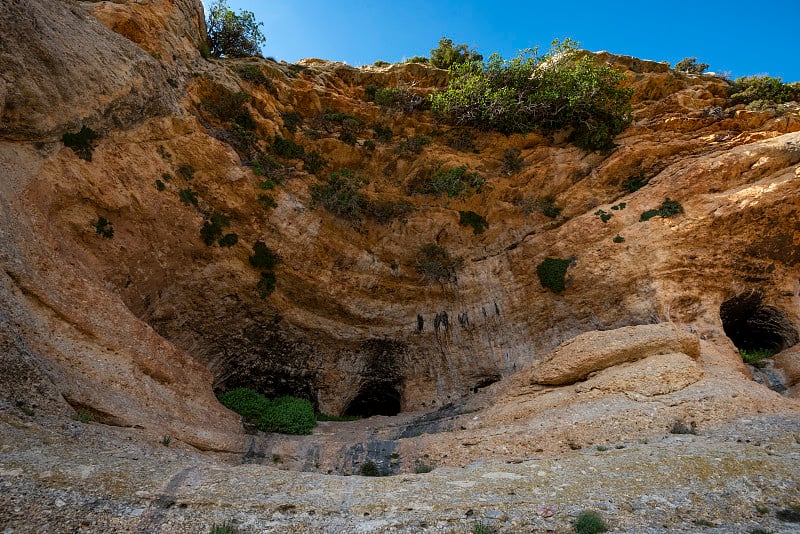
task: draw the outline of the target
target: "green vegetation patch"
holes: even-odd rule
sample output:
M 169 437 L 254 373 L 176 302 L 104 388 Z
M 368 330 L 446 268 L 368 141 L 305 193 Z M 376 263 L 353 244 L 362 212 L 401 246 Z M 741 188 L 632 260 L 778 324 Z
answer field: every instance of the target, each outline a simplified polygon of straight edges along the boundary
M 280 157 L 291 159 L 302 159 L 305 154 L 305 150 L 303 146 L 296 143 L 290 139 L 284 138 L 281 136 L 276 136 L 273 141 L 272 146 L 273 153 Z
M 333 214 L 353 224 L 359 224 L 365 212 L 368 202 L 360 190 L 367 182 L 364 178 L 358 176 L 351 170 L 342 169 L 338 172 L 331 173 L 327 181 L 321 184 L 315 184 L 311 186 L 311 193 L 312 205 L 319 204 Z
M 677 201 L 666 198 L 659 207 L 659 208 L 647 210 L 640 215 L 640 222 L 646 221 L 656 216 L 664 218 L 669 218 L 684 212 L 682 205 Z
M 744 363 L 751 365 L 758 368 L 762 368 L 766 366 L 766 359 L 770 358 L 774 355 L 773 351 L 766 349 L 747 350 L 743 349 L 739 349 L 739 353 Z
M 410 193 L 430 194 L 439 195 L 443 194 L 450 198 L 458 197 L 465 198 L 479 192 L 485 183 L 485 179 L 481 177 L 477 172 L 469 172 L 467 165 L 448 169 L 438 168 L 426 179 L 418 180 L 413 181 L 409 186 Z
M 254 424 L 260 431 L 302 435 L 309 434 L 316 425 L 316 419 L 312 405 L 308 400 L 286 396 L 270 400 L 262 394 L 248 388 L 237 388 L 217 395 L 220 403 L 242 416 L 247 423 Z
M 474 234 L 481 234 L 489 225 L 488 221 L 481 215 L 471 210 L 469 211 L 459 211 L 459 224 L 462 226 L 469 226 L 473 228 Z
M 114 229 L 111 222 L 104 217 L 100 216 L 94 226 L 96 233 L 100 235 L 104 238 L 113 238 L 114 234 Z
M 573 529 L 576 534 L 596 534 L 606 532 L 608 531 L 608 526 L 599 514 L 593 511 L 582 511 L 577 517 L 573 523 Z
M 258 241 L 252 246 L 254 253 L 249 258 L 249 263 L 254 267 L 258 269 L 271 270 L 275 268 L 279 260 L 278 255 L 274 252 L 262 241 Z
M 207 246 L 212 246 L 218 239 L 222 238 L 223 229 L 230 225 L 230 219 L 225 214 L 214 212 L 208 220 L 204 221 L 203 225 L 200 230 L 200 234 L 203 241 Z M 237 236 L 236 242 L 238 242 L 238 238 Z M 233 246 L 231 245 L 223 245 L 226 246 Z
M 540 54 L 537 48 L 521 52 L 515 59 L 507 60 L 494 53 L 486 62 L 471 58 L 451 66 L 449 88 L 431 95 L 432 109 L 453 124 L 497 131 L 507 134 L 528 132 L 535 130 L 554 131 L 569 127 L 572 132 L 572 142 L 587 150 L 606 150 L 614 147 L 613 138 L 632 122 L 631 90 L 620 87 L 625 75 L 605 65 L 598 66 L 593 57 L 581 54 L 573 40 L 555 41 L 548 52 Z
M 71 148 L 78 157 L 87 161 L 91 162 L 93 150 L 96 144 L 95 142 L 98 138 L 97 133 L 93 130 L 84 125 L 78 133 L 64 133 L 62 137 L 62 141 L 65 146 Z
M 567 270 L 573 261 L 569 259 L 560 259 L 547 257 L 536 268 L 537 275 L 542 286 L 551 290 L 556 293 L 562 292 L 565 288 L 565 279 Z
M 257 427 L 264 432 L 271 432 L 300 435 L 309 435 L 317 424 L 313 407 L 309 400 L 286 396 L 272 400 L 266 410 L 262 412 L 258 420 Z
M 448 251 L 443 247 L 434 243 L 429 243 L 421 247 L 417 254 L 416 261 L 416 268 L 420 275 L 427 281 L 443 283 L 448 281 L 453 282 L 457 281 L 457 272 L 463 268 L 463 258 L 457 257 L 452 257 Z
M 766 76 L 750 76 L 738 78 L 730 88 L 729 98 L 732 105 L 741 104 L 750 104 L 759 101 L 769 104 L 780 104 L 793 101 L 800 101 L 800 83 L 784 84 L 780 78 Z

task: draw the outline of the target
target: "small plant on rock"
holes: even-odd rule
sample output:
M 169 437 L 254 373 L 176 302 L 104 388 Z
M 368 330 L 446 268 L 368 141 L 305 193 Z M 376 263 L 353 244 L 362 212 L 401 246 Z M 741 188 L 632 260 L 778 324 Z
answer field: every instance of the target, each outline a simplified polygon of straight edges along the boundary
M 262 241 L 258 241 L 252 246 L 254 253 L 249 258 L 249 263 L 254 267 L 258 269 L 271 270 L 275 267 L 278 262 L 278 255 L 274 252 Z
M 358 176 L 352 171 L 344 169 L 336 173 L 332 173 L 325 183 L 312 185 L 311 190 L 312 205 L 320 204 L 333 214 L 353 224 L 360 224 L 368 203 L 366 198 L 359 190 L 367 183 L 365 179 Z
M 690 74 L 701 74 L 709 68 L 709 65 L 704 63 L 698 63 L 696 57 L 687 57 L 678 62 L 673 68 L 675 71 Z
M 765 359 L 773 357 L 773 351 L 766 349 L 757 349 L 753 350 L 739 349 L 739 353 L 744 363 L 751 365 L 758 368 L 762 368 L 766 366 L 766 362 Z
M 662 218 L 669 218 L 681 213 L 684 211 L 680 203 L 677 201 L 666 198 L 659 208 L 647 210 L 640 215 L 640 222 L 646 221 L 654 217 L 658 216 Z
M 458 223 L 462 226 L 472 226 L 474 234 L 481 234 L 489 225 L 488 221 L 481 215 L 473 211 L 459 211 L 460 218 Z
M 170 445 L 171 441 L 171 437 L 167 435 L 164 435 L 161 440 L 161 444 L 166 447 L 167 447 Z
M 93 130 L 84 125 L 78 133 L 65 133 L 62 137 L 62 141 L 65 146 L 71 148 L 78 157 L 87 161 L 91 162 L 93 150 L 95 146 L 95 142 L 98 138 L 97 133 Z
M 100 216 L 94 226 L 96 233 L 100 235 L 104 238 L 113 238 L 114 234 L 114 229 L 111 222 L 104 217 Z
M 183 189 L 183 188 L 179 190 L 179 197 L 182 203 L 189 205 L 190 204 L 196 206 L 198 205 L 198 196 L 197 192 L 193 191 L 190 189 Z
M 537 275 L 542 286 L 551 290 L 556 293 L 562 292 L 565 288 L 565 278 L 567 270 L 572 261 L 569 259 L 560 259 L 547 257 L 536 268 Z
M 596 534 L 604 532 L 607 532 L 608 528 L 605 522 L 599 514 L 593 511 L 582 511 L 577 517 L 573 523 L 573 529 L 576 534 Z
M 431 282 L 436 282 L 443 283 L 448 281 L 457 282 L 457 273 L 463 266 L 463 259 L 459 257 L 453 258 L 446 249 L 437 244 L 432 243 L 422 246 L 417 255 L 416 264 L 417 270 L 423 278 Z
M 221 213 L 213 213 L 209 219 L 205 221 L 200 230 L 200 234 L 203 241 L 207 246 L 212 246 L 214 242 L 222 237 L 223 228 L 228 226 L 230 223 L 230 218 Z M 226 246 L 232 246 L 235 242 L 230 245 Z M 236 240 L 238 243 L 238 236 Z
M 374 477 L 380 476 L 380 471 L 377 465 L 372 461 L 367 461 L 360 466 L 359 472 L 361 476 Z
M 233 525 L 229 523 L 225 523 L 221 525 L 213 525 L 210 530 L 208 534 L 239 534 L 238 528 Z
M 91 422 L 93 418 L 91 413 L 84 411 L 78 411 L 72 414 L 71 418 L 76 421 L 85 424 Z

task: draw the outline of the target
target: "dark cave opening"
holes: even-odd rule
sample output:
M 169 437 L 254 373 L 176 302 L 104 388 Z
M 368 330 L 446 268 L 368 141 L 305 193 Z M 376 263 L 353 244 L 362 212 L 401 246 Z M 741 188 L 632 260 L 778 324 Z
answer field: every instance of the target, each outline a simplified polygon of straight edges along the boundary
M 401 395 L 393 385 L 384 383 L 374 383 L 363 386 L 356 397 L 349 403 L 343 414 L 344 416 L 369 417 L 376 415 L 393 416 L 399 414 L 401 410 Z
M 763 304 L 761 293 L 754 291 L 738 295 L 724 302 L 720 308 L 720 316 L 725 333 L 738 349 L 750 351 L 761 350 L 769 350 L 775 353 L 779 352 L 798 343 L 800 337 L 795 327 L 785 312 L 773 306 Z

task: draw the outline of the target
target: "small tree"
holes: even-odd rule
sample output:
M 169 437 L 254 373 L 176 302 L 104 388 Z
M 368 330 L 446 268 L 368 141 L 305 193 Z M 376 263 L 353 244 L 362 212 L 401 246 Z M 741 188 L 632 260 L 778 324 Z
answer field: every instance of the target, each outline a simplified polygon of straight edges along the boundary
M 483 56 L 474 50 L 470 50 L 466 43 L 455 45 L 451 39 L 443 36 L 440 40 L 437 48 L 430 51 L 430 64 L 436 67 L 444 69 L 448 69 L 452 66 L 470 61 L 483 61 Z
M 249 11 L 240 10 L 238 15 L 229 8 L 226 0 L 217 0 L 210 6 L 207 22 L 207 29 L 210 45 L 210 53 L 215 57 L 242 57 L 259 55 L 261 45 L 267 41 L 260 28 L 264 24 L 255 20 L 255 15 Z
M 675 65 L 674 70 L 680 72 L 691 74 L 701 74 L 709 68 L 709 65 L 704 63 L 697 63 L 697 57 L 689 57 L 683 59 Z

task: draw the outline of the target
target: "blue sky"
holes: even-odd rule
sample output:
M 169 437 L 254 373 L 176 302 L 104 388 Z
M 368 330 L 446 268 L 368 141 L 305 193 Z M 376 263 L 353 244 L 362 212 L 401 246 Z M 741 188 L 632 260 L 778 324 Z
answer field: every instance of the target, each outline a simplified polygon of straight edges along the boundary
M 485 2 L 468 0 L 452 1 L 392 1 L 330 0 L 284 1 L 228 0 L 233 11 L 248 10 L 264 23 L 263 31 L 267 38 L 263 51 L 264 55 L 291 62 L 310 57 L 346 62 L 354 66 L 372 63 L 377 60 L 396 62 L 415 55 L 428 55 L 444 34 L 457 43 L 468 43 L 486 56 L 495 51 L 508 58 L 522 49 L 538 45 L 546 49 L 554 38 L 574 38 L 583 48 L 593 51 L 601 50 L 676 64 L 681 58 L 695 56 L 717 73 L 728 73 L 734 78 L 746 75 L 765 74 L 781 77 L 785 82 L 800 81 L 800 41 L 796 27 L 800 19 L 800 0 L 744 1 L 677 1 L 595 2 L 553 0 L 516 2 L 503 0 Z

